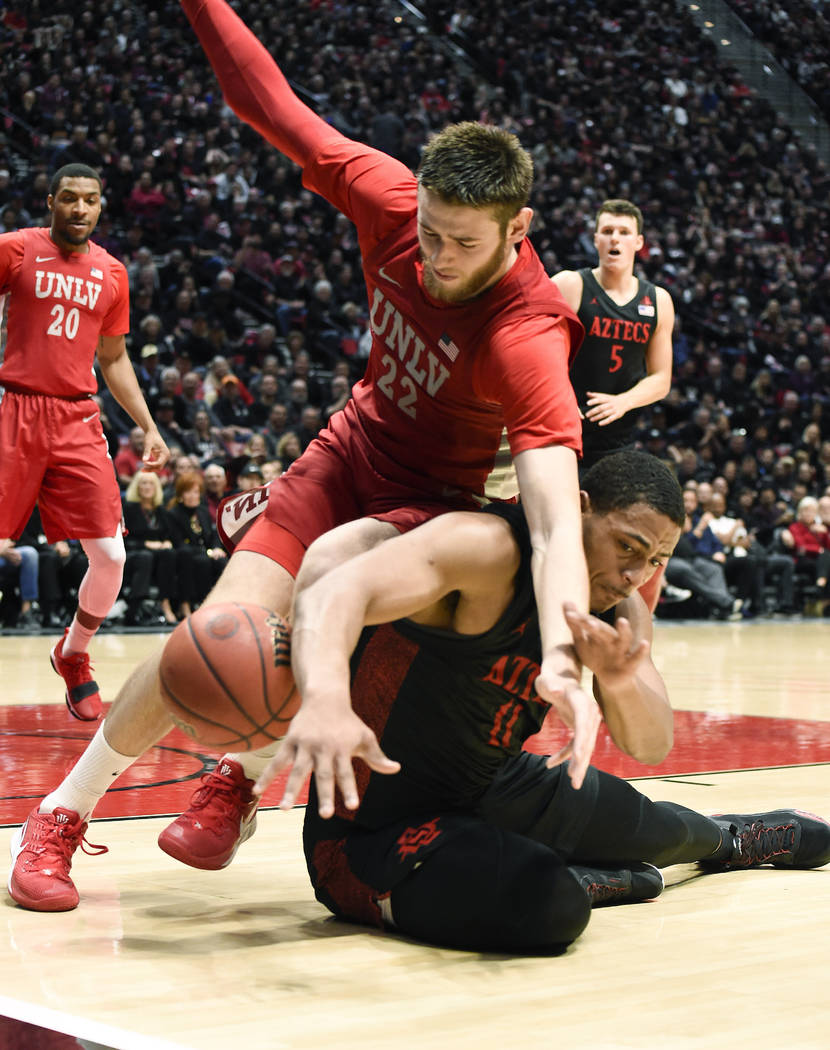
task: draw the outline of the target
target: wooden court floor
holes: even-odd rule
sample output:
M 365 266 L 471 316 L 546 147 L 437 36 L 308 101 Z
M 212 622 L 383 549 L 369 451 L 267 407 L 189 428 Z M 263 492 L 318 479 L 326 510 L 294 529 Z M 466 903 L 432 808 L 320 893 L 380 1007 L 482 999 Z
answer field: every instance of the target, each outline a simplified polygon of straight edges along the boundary
M 656 902 L 595 910 L 587 932 L 561 957 L 527 957 L 446 951 L 336 921 L 313 898 L 300 851 L 301 810 L 262 812 L 257 833 L 225 871 L 210 874 L 183 867 L 157 849 L 156 837 L 176 808 L 158 785 L 174 786 L 187 799 L 203 763 L 172 743 L 142 773 L 156 785 L 148 807 L 126 791 L 112 803 L 121 813 L 93 822 L 88 838 L 111 849 L 101 858 L 77 854 L 73 872 L 82 900 L 77 911 L 54 915 L 25 912 L 6 898 L 0 914 L 0 1014 L 122 1050 L 193 1050 L 209 1046 L 343 1050 L 451 1048 L 478 1050 L 546 1045 L 597 1050 L 709 1050 L 739 1042 L 760 1049 L 826 1050 L 830 1043 L 830 870 L 788 872 L 770 869 L 703 876 L 692 865 L 665 869 L 667 888 Z M 624 765 L 605 747 L 596 763 L 631 778 L 651 798 L 673 800 L 705 812 L 755 811 L 791 805 L 830 817 L 830 622 L 671 623 L 657 625 L 655 655 L 678 713 L 675 755 L 656 771 Z M 22 806 L 26 811 L 63 775 L 67 753 L 78 754 L 86 741 L 62 710 L 60 682 L 48 666 L 49 638 L 0 637 L 1 713 L 7 716 L 0 739 L 0 849 L 4 858 Z M 94 642 L 95 674 L 110 698 L 132 665 L 160 638 L 106 634 Z

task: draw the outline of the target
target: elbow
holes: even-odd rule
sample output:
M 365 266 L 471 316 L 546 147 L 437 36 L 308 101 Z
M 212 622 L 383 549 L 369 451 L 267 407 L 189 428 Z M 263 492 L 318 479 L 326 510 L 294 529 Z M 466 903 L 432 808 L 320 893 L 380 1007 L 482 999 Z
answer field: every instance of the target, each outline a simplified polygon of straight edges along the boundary
M 673 728 L 669 725 L 661 733 L 652 735 L 647 739 L 638 740 L 631 748 L 627 750 L 627 754 L 642 765 L 651 766 L 659 765 L 668 756 L 673 746 Z

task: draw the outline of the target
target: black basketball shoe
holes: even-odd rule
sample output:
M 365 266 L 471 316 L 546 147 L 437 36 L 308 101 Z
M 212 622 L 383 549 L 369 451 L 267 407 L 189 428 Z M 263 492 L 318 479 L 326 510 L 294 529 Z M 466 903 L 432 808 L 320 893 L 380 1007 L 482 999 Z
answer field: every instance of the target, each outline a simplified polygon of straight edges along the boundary
M 643 863 L 620 869 L 607 869 L 576 865 L 569 865 L 570 870 L 591 898 L 592 906 L 622 903 L 638 902 L 654 899 L 662 893 L 664 884 L 660 870 L 651 864 Z
M 819 867 L 830 862 L 830 825 L 820 817 L 796 810 L 778 810 L 760 814 L 716 814 L 711 817 L 724 831 L 726 841 L 731 834 L 733 841 L 732 854 L 724 859 L 707 859 L 700 861 L 701 866 L 710 871 L 741 869 L 766 865 L 804 869 Z

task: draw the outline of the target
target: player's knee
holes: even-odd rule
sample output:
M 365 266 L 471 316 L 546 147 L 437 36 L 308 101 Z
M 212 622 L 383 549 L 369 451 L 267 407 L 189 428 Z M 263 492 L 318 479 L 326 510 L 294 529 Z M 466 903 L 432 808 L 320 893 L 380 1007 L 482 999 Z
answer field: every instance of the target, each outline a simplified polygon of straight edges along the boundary
M 392 893 L 392 910 L 395 923 L 404 932 L 437 943 L 466 950 L 493 951 L 547 951 L 559 949 L 573 941 L 582 932 L 590 919 L 590 901 L 576 880 L 553 851 L 526 838 L 491 827 L 484 829 L 480 826 L 456 838 L 446 848 L 431 856 Z
M 566 946 L 578 938 L 589 922 L 591 913 L 591 901 L 576 879 L 554 854 L 536 858 L 531 867 L 524 875 L 527 881 L 519 884 L 518 892 L 524 896 L 523 907 L 524 915 L 517 918 L 517 927 L 522 933 L 526 947 L 534 947 L 538 949 Z
M 314 540 L 307 549 L 297 579 L 297 588 L 298 592 L 310 586 L 327 573 L 355 556 L 372 549 L 380 543 L 397 535 L 398 531 L 393 525 L 370 518 L 364 518 L 333 529 Z

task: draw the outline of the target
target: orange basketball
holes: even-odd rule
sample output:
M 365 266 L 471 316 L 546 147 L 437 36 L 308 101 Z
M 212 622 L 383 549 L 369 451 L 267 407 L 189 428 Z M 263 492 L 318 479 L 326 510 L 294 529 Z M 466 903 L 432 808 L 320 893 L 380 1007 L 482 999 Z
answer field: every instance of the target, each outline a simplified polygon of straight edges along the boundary
M 175 724 L 201 745 L 219 751 L 257 750 L 284 736 L 291 719 L 301 705 L 290 666 L 290 629 L 282 618 L 262 606 L 243 603 L 227 602 L 201 608 L 176 627 L 165 645 L 159 668 L 163 699 Z

